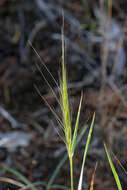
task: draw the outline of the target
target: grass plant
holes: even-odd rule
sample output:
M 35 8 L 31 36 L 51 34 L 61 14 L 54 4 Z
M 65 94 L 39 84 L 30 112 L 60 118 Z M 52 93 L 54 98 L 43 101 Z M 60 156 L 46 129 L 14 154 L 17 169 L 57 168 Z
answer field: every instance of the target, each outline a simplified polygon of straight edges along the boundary
M 65 48 L 64 41 L 64 25 L 62 28 L 62 74 L 61 91 L 61 98 L 63 121 L 63 128 L 65 136 L 65 142 L 69 158 L 70 168 L 71 187 L 71 190 L 74 190 L 73 167 L 73 160 L 74 150 L 76 142 L 77 134 L 78 130 L 79 120 L 81 110 L 82 100 L 82 94 L 81 96 L 78 110 L 76 120 L 75 127 L 73 131 L 72 125 L 70 112 L 70 108 L 68 95 L 67 84 L 66 70 L 65 63 L 65 55 L 64 46 Z M 83 175 L 83 171 L 87 154 L 93 129 L 95 117 L 95 113 L 93 117 L 87 140 L 86 147 L 84 153 L 82 166 L 80 176 L 78 188 L 78 190 L 81 190 L 82 188 Z
M 73 130 L 72 123 L 71 112 L 70 108 L 68 91 L 67 84 L 67 79 L 65 61 L 64 37 L 64 25 L 62 28 L 62 78 L 61 76 L 59 91 L 60 89 L 60 100 L 61 101 L 57 100 L 60 105 L 62 113 L 62 120 L 57 116 L 54 110 L 50 106 L 46 100 L 41 96 L 52 112 L 55 115 L 56 119 L 61 126 L 62 129 L 64 134 L 63 140 L 65 144 L 67 149 L 67 153 L 58 165 L 47 185 L 45 182 L 37 182 L 32 184 L 29 180 L 26 179 L 23 175 L 16 171 L 8 167 L 5 167 L 6 170 L 12 173 L 17 176 L 20 180 L 24 182 L 25 186 L 25 187 L 19 189 L 23 190 L 31 188 L 33 190 L 37 190 L 36 185 L 37 185 L 41 184 L 45 186 L 46 190 L 55 189 L 60 189 L 69 190 L 70 188 L 64 186 L 58 185 L 53 184 L 56 177 L 62 166 L 69 157 L 70 169 L 70 174 L 71 190 L 74 190 L 74 171 L 73 161 L 75 149 L 78 144 L 79 143 L 87 128 L 87 126 L 83 127 L 83 128 L 79 134 L 78 130 L 80 114 L 83 96 L 82 93 L 80 100 L 75 123 L 74 129 Z M 84 151 L 82 164 L 81 169 L 78 186 L 78 190 L 82 190 L 84 188 L 82 187 L 83 181 L 83 173 L 87 155 L 91 139 L 94 126 L 95 117 L 95 113 L 94 112 L 93 116 L 88 135 L 86 142 L 86 145 Z M 114 166 L 107 148 L 105 144 L 104 145 L 104 146 L 109 163 L 115 179 L 117 186 L 118 190 L 122 190 L 122 187 L 117 173 Z M 94 190 L 95 172 L 94 173 L 91 182 L 90 190 Z M 46 79 L 43 73 L 42 74 L 42 75 L 49 87 L 51 88 L 50 84 L 49 83 Z M 45 65 L 46 69 L 53 79 L 55 83 L 57 83 L 56 82 L 52 75 L 49 71 Z M 37 53 L 33 47 L 32 45 L 31 45 L 35 52 Z M 38 90 L 39 94 L 41 93 Z M 53 94 L 55 93 L 54 91 Z
M 47 105 L 55 116 L 63 131 L 64 135 L 63 140 L 66 146 L 69 159 L 70 167 L 70 176 L 71 186 L 71 190 L 74 190 L 74 182 L 73 175 L 74 177 L 73 166 L 73 158 L 76 145 L 78 144 L 87 128 L 87 126 L 78 134 L 79 119 L 80 115 L 82 102 L 83 97 L 82 93 L 81 96 L 75 124 L 74 129 L 72 127 L 71 112 L 70 108 L 68 91 L 67 84 L 67 79 L 65 62 L 65 58 L 64 39 L 64 26 L 62 29 L 62 75 L 59 88 L 60 92 L 60 102 L 57 98 L 57 101 L 59 104 L 61 108 L 62 114 L 62 120 L 57 116 L 54 110 L 42 96 L 41 96 Z M 89 146 L 92 133 L 94 124 L 95 114 L 94 114 L 93 118 L 89 132 L 85 149 L 83 159 L 81 170 L 80 178 L 79 181 L 78 190 L 81 190 L 82 188 L 83 175 L 83 171 L 87 154 L 88 150 L 88 146 Z M 36 190 L 35 186 L 33 186 L 37 183 L 32 184 L 24 177 L 18 172 L 9 168 L 10 167 L 6 167 L 6 169 L 20 178 L 26 185 L 26 187 L 22 188 L 22 190 L 24 189 L 31 188 L 32 190 Z M 51 189 L 55 186 L 57 189 L 58 185 L 54 185 L 52 184 L 58 172 L 63 164 L 66 160 L 67 159 L 67 155 L 65 155 L 65 156 L 56 169 L 52 177 L 47 185 L 45 185 L 47 190 Z M 52 89 L 49 83 L 42 72 L 41 73 L 48 86 Z M 45 65 L 46 69 L 50 75 L 53 79 L 53 80 L 56 84 L 56 82 L 54 78 L 50 72 Z M 58 187 L 61 189 L 67 189 L 66 187 L 60 186 Z M 36 51 L 31 44 L 32 47 L 38 56 L 39 56 Z M 39 88 L 36 88 L 39 94 L 41 95 L 38 89 Z

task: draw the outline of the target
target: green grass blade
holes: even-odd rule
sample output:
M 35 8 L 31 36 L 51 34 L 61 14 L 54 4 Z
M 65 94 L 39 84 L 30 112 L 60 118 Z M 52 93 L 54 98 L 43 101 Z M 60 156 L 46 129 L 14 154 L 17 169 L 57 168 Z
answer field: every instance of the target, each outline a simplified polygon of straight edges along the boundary
M 60 162 L 56 168 L 48 183 L 47 186 L 47 188 L 45 189 L 50 190 L 53 183 L 55 179 L 61 168 L 67 159 L 68 157 L 67 153 Z
M 108 160 L 112 171 L 114 177 L 118 188 L 118 190 L 122 190 L 122 187 L 120 182 L 119 177 L 114 166 L 113 162 L 112 161 L 109 153 L 105 143 L 104 142 L 104 146 Z
M 77 115 L 75 127 L 72 141 L 72 151 L 74 155 L 74 150 L 76 142 L 77 134 L 79 122 L 80 113 L 81 109 L 82 101 L 82 94 L 81 96 L 79 106 Z
M 52 186 L 52 185 L 54 182 L 54 181 L 56 178 L 61 168 L 66 161 L 68 157 L 68 154 L 65 154 L 63 158 L 60 162 L 56 168 L 49 181 L 47 185 L 47 186 L 46 190 L 50 190 Z M 75 149 L 77 145 L 78 145 L 85 133 L 88 127 L 86 124 L 81 130 L 81 132 L 80 132 L 76 141 L 76 144 L 74 149 Z
M 19 179 L 27 185 L 29 185 L 29 187 L 33 190 L 37 190 L 31 182 L 19 172 L 7 166 L 5 166 L 4 169 L 9 172 L 17 176 L 18 178 L 19 176 Z
M 74 149 L 75 151 L 75 149 L 81 140 L 86 131 L 88 127 L 88 125 L 84 125 L 81 130 L 79 134 L 78 135 L 77 140 L 76 138 L 76 143 Z
M 91 124 L 88 136 L 85 149 L 83 159 L 81 170 L 79 181 L 78 188 L 78 190 L 82 190 L 82 186 L 83 176 L 83 172 L 85 163 L 88 150 L 88 149 L 90 142 L 91 138 L 94 125 L 95 115 L 95 113 L 94 113 Z

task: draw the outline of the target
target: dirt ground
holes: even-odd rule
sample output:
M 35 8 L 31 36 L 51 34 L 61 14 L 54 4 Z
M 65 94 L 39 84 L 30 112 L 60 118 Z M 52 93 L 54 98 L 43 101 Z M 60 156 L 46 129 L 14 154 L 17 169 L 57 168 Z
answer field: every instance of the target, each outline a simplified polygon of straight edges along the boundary
M 66 60 L 68 79 L 68 87 L 72 112 L 73 124 L 75 121 L 76 113 L 78 108 L 81 92 L 84 94 L 80 122 L 80 129 L 86 124 L 90 124 L 93 112 L 96 112 L 96 119 L 94 131 L 84 171 L 84 178 L 83 185 L 84 189 L 89 188 L 92 176 L 96 163 L 98 163 L 95 178 L 94 188 L 98 190 L 117 189 L 116 185 L 107 160 L 103 145 L 105 141 L 112 155 L 112 159 L 116 167 L 124 190 L 127 189 L 127 179 L 126 175 L 118 163 L 117 158 L 127 170 L 127 75 L 127 62 L 126 58 L 127 44 L 127 25 L 126 21 L 127 15 L 127 3 L 125 0 L 119 1 L 113 1 L 112 6 L 110 1 L 99 1 L 71 0 L 66 1 L 58 0 L 1 0 L 0 3 L 0 139 L 2 139 L 2 135 L 6 137 L 14 132 L 22 135 L 26 134 L 30 136 L 30 140 L 26 141 L 26 145 L 21 144 L 21 138 L 24 143 L 24 136 L 18 136 L 6 143 L 0 142 L 0 177 L 7 177 L 21 181 L 17 176 L 6 170 L 3 166 L 8 166 L 13 169 L 19 171 L 33 183 L 39 181 L 47 183 L 51 177 L 55 169 L 60 161 L 66 153 L 65 145 L 56 132 L 61 130 L 55 118 L 36 90 L 38 88 L 41 94 L 54 109 L 57 115 L 61 117 L 60 108 L 50 88 L 46 85 L 45 77 L 59 98 L 59 91 L 51 76 L 44 67 L 45 64 L 59 85 L 61 62 L 61 39 L 62 11 L 64 14 L 64 29 L 66 53 Z M 78 182 L 83 153 L 87 135 L 86 133 L 78 145 L 74 161 L 75 170 L 74 181 L 76 190 Z M 69 171 L 68 161 L 66 161 L 60 170 L 54 182 L 56 184 L 70 186 Z M 37 190 L 45 189 L 44 185 L 40 185 Z M 6 190 L 6 187 L 1 188 Z

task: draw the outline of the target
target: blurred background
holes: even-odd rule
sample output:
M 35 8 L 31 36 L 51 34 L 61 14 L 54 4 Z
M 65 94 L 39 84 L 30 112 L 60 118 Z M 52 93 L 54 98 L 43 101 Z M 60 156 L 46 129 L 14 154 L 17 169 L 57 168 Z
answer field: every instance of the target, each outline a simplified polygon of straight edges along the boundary
M 47 183 L 53 174 L 56 167 L 66 153 L 65 145 L 56 132 L 60 132 L 60 128 L 55 118 L 38 93 L 36 87 L 40 91 L 41 95 L 47 100 L 50 106 L 54 108 L 56 114 L 60 117 L 60 108 L 51 90 L 46 83 L 45 78 L 50 84 L 58 97 L 59 93 L 58 87 L 54 83 L 51 76 L 44 67 L 45 64 L 59 85 L 61 62 L 61 41 L 62 9 L 64 14 L 64 33 L 66 53 L 66 60 L 68 79 L 68 87 L 72 112 L 73 124 L 75 121 L 76 113 L 78 108 L 81 92 L 82 91 L 84 95 L 80 120 L 80 130 L 85 124 L 89 126 L 94 110 L 96 113 L 96 119 L 94 131 L 84 171 L 84 177 L 83 186 L 85 190 L 89 187 L 96 162 L 98 163 L 95 178 L 95 189 L 99 190 L 116 189 L 116 186 L 105 153 L 103 146 L 104 140 L 111 151 L 112 159 L 116 167 L 124 190 L 127 186 L 127 179 L 125 174 L 118 164 L 118 159 L 126 170 L 127 166 L 127 153 L 126 149 L 127 145 L 127 61 L 126 57 L 127 43 L 127 2 L 124 0 L 120 1 L 104 0 L 70 0 L 66 1 L 58 0 L 1 0 L 0 3 L 0 176 L 8 177 L 18 180 L 18 178 L 3 167 L 8 166 L 13 169 L 18 171 L 26 177 L 32 182 L 43 181 Z M 75 171 L 75 186 L 77 187 L 84 147 L 86 142 L 86 133 L 79 144 L 74 161 Z M 66 161 L 60 170 L 54 182 L 54 183 L 68 186 L 70 185 L 68 161 Z M 38 189 L 46 189 L 41 185 Z

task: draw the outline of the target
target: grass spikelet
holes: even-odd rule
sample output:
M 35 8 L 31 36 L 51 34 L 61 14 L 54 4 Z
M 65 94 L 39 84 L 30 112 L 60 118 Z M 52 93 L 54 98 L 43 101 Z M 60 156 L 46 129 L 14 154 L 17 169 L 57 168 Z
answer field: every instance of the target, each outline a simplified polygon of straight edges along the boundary
M 63 17 L 62 36 L 62 71 L 60 83 L 60 88 L 58 85 L 56 81 L 46 66 L 42 61 L 42 63 L 49 74 L 60 91 L 60 101 L 58 100 L 56 95 L 49 83 L 42 72 L 41 71 L 39 67 L 39 69 L 42 75 L 42 76 L 50 89 L 51 89 L 52 93 L 60 106 L 62 113 L 62 119 L 60 118 L 59 117 L 54 110 L 49 104 L 45 98 L 41 95 L 38 88 L 36 87 L 35 87 L 37 91 L 44 101 L 54 115 L 57 121 L 61 127 L 64 134 L 64 137 L 62 138 L 66 146 L 68 155 L 69 156 L 70 170 L 71 186 L 71 190 L 74 190 L 73 170 L 73 157 L 75 148 L 79 138 L 81 134 L 79 136 L 78 133 L 79 120 L 80 116 L 81 108 L 83 96 L 81 93 L 81 96 L 75 124 L 74 129 L 73 131 L 72 126 L 72 124 L 70 108 L 68 91 L 67 84 L 67 79 L 65 61 L 65 50 L 64 31 L 64 17 Z M 89 135 L 87 140 L 87 144 L 85 150 L 81 172 L 80 180 L 80 187 L 82 187 L 83 168 L 84 168 L 85 161 L 87 154 L 88 148 L 89 142 L 90 144 L 91 135 L 93 128 L 94 120 L 93 118 L 92 123 L 90 129 Z M 55 174 L 47 186 L 47 189 L 50 189 L 51 187 L 52 182 L 54 179 Z M 31 43 L 30 44 L 37 55 L 40 60 L 40 57 L 34 48 Z
M 63 122 L 65 137 L 66 144 L 69 156 L 70 158 L 71 154 L 72 132 L 71 122 L 70 109 L 68 96 L 67 85 L 66 70 L 64 60 L 64 38 L 63 29 L 62 32 L 62 76 L 61 93 L 61 100 L 62 108 Z
M 65 138 L 65 143 L 66 145 L 69 158 L 70 166 L 71 185 L 71 190 L 75 189 L 74 188 L 73 177 L 73 158 L 72 143 L 73 145 L 72 140 L 72 128 L 71 123 L 70 108 L 68 96 L 67 85 L 66 71 L 65 62 L 65 51 L 64 46 L 65 48 L 64 43 L 64 22 L 63 20 L 62 35 L 62 76 L 61 89 L 60 93 L 61 91 L 61 100 L 62 108 L 63 122 Z

